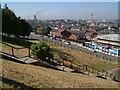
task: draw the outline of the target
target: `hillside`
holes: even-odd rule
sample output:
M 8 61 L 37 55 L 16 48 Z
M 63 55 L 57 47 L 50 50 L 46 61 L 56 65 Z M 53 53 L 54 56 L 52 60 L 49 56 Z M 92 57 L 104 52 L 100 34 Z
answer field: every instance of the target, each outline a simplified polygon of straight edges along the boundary
M 59 60 L 60 60 L 61 56 L 60 58 L 60 53 L 57 52 L 60 51 L 62 53 L 68 54 L 73 61 L 73 62 L 81 65 L 86 65 L 84 64 L 91 66 L 96 69 L 100 71 L 104 70 L 108 71 L 106 70 L 110 70 L 118 67 L 118 65 L 113 63 L 114 62 L 109 62 L 106 60 L 104 60 L 94 56 L 81 51 L 73 50 L 68 49 L 60 46 L 58 46 L 52 43 L 46 42 L 50 47 L 56 50 L 54 53 L 54 59 Z M 2 43 L 4 43 L 17 48 L 25 47 L 29 47 L 32 45 L 30 44 L 37 43 L 39 42 L 39 40 L 32 40 L 16 39 L 17 38 L 7 37 L 3 36 Z M 24 49 L 25 50 L 14 50 L 16 56 L 21 57 L 26 56 L 24 55 L 28 55 L 28 50 Z M 2 47 L 2 51 L 6 52 L 10 54 L 11 54 L 11 50 L 12 50 L 11 48 L 6 46 L 7 45 L 2 44 L 2 45 L 0 44 Z
M 7 60 L 3 59 L 1 59 L 2 61 L 1 65 L 2 63 L 2 77 L 4 78 L 3 81 L 3 87 L 7 88 L 16 86 L 13 84 L 12 86 L 12 84 L 10 85 L 9 83 L 13 83 L 17 84 L 17 87 L 24 86 L 30 86 L 36 88 L 53 88 L 51 87 L 58 88 L 89 88 L 116 88 L 118 87 L 118 83 L 113 81 L 107 80 L 106 80 L 99 78 L 94 77 L 81 74 L 67 72 L 59 71 L 48 68 L 37 66 L 25 64 L 21 64 Z

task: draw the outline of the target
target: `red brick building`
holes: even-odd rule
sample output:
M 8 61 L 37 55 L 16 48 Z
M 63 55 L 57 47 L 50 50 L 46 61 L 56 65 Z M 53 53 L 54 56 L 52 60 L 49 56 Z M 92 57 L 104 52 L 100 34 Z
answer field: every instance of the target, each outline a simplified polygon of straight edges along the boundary
M 50 32 L 50 36 L 61 38 L 65 38 L 66 39 L 72 34 L 68 31 L 63 29 L 60 29 L 56 30 L 51 30 Z
M 69 39 L 78 40 L 85 40 L 86 38 L 84 34 L 85 33 L 74 33 L 70 35 L 69 38 Z

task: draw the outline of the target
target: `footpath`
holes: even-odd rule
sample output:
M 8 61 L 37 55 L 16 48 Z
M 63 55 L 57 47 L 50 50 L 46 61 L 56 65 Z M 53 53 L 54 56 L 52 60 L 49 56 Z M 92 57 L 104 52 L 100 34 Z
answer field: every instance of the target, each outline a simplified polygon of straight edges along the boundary
M 67 67 L 53 62 L 54 63 L 49 63 L 41 61 L 43 60 L 38 60 L 28 57 L 19 58 L 19 59 L 10 55 L 0 52 L 0 54 L 2 57 L 3 58 L 7 58 L 12 61 L 25 64 L 34 64 L 39 63 L 41 65 L 42 65 L 56 69 L 63 71 L 71 72 L 75 70 L 73 70 Z M 38 65 L 39 64 L 37 64 L 37 65 Z

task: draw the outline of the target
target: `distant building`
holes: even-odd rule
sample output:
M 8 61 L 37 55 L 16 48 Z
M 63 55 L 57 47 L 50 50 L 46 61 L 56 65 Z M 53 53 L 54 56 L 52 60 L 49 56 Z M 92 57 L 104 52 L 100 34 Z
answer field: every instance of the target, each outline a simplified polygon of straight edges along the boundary
M 76 33 L 72 33 L 69 37 L 69 39 L 76 40 L 85 40 L 86 38 L 84 32 L 80 32 Z
M 34 19 L 32 20 L 37 21 L 36 15 L 34 15 Z
M 90 40 L 94 40 L 92 39 L 94 38 L 98 35 L 97 34 L 96 32 L 86 32 L 85 35 L 86 39 Z
M 50 36 L 62 38 L 66 39 L 72 34 L 70 32 L 64 29 L 59 29 L 57 30 L 51 30 L 50 32 Z
M 112 46 L 119 47 L 120 49 L 120 34 L 101 34 L 103 35 L 98 35 L 95 41 L 96 42 L 98 43 L 107 45 Z
M 73 26 L 71 29 L 71 31 L 80 31 L 82 29 L 76 26 Z

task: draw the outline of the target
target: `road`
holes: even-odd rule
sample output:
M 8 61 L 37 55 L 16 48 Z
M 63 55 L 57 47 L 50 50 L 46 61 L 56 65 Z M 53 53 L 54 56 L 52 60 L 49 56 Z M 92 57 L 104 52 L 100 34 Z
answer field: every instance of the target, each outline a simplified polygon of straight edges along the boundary
M 53 39 L 48 38 L 47 36 L 45 37 L 43 37 L 39 35 L 32 35 L 30 37 L 33 39 L 35 39 L 39 40 L 44 39 L 51 42 L 55 43 L 68 48 L 72 48 L 78 50 L 88 53 L 92 55 L 95 55 L 97 57 L 105 59 L 103 60 L 116 61 L 114 60 L 120 61 L 120 58 L 114 56 L 110 56 L 110 55 L 99 52 L 95 52 L 87 49 L 88 48 L 79 47 L 82 45 L 78 46 L 74 44 L 68 45 L 61 41 Z

